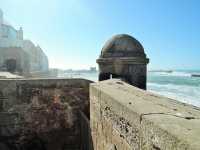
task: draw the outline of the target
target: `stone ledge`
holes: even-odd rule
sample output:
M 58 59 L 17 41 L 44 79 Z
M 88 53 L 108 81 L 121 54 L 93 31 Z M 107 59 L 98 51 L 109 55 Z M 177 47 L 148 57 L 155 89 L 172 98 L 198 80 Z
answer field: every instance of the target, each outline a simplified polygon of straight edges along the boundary
M 97 63 L 108 64 L 118 63 L 123 64 L 147 64 L 149 63 L 149 59 L 148 58 L 134 57 L 122 57 L 118 58 L 119 57 L 115 58 L 101 58 L 97 59 L 96 63 L 97 61 Z
M 140 132 L 139 136 L 140 142 L 140 149 L 195 149 L 199 149 L 200 145 L 200 108 L 160 96 L 151 93 L 134 87 L 116 79 L 113 79 L 91 84 L 90 89 L 91 118 L 91 126 L 96 120 L 97 124 L 102 121 L 104 117 L 108 118 L 111 114 L 105 116 L 106 112 L 105 108 L 110 107 L 113 113 L 124 119 L 130 123 L 131 127 L 135 127 Z M 116 121 L 110 117 L 112 124 L 114 125 Z M 133 144 L 129 142 L 130 146 Z

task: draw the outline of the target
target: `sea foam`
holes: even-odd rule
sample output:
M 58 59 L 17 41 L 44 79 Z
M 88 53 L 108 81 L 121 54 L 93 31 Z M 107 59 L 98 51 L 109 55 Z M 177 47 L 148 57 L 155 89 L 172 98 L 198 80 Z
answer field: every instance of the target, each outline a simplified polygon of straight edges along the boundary
M 187 103 L 200 107 L 200 87 L 198 86 L 183 85 L 167 84 L 162 85 L 164 84 L 151 83 L 147 83 L 147 87 L 148 91 L 165 96 L 169 98 L 175 99 L 182 102 Z

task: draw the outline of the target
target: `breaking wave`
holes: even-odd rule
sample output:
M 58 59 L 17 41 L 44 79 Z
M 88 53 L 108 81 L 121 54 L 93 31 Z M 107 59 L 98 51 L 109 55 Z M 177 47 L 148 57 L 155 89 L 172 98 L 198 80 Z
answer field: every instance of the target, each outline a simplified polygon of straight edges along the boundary
M 191 77 L 191 73 L 186 72 L 182 72 L 174 71 L 170 73 L 166 72 L 152 72 L 148 73 L 151 74 L 161 76 L 176 76 L 179 77 L 177 76 L 184 77 Z
M 181 85 L 169 84 L 165 84 L 151 83 L 147 83 L 147 87 L 148 91 L 165 96 L 169 98 L 175 99 L 182 102 L 187 103 L 200 107 L 200 86 Z

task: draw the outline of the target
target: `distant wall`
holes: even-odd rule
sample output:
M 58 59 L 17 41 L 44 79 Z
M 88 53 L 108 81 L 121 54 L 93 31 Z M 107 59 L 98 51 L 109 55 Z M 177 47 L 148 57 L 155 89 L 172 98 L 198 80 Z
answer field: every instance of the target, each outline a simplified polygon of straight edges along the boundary
M 200 108 L 185 104 L 177 101 L 153 94 L 149 92 L 138 89 L 119 80 L 109 80 L 91 84 L 90 89 L 90 122 L 93 145 L 95 150 L 167 150 L 199 150 L 200 146 Z
M 82 79 L 25 79 L 15 80 L 0 80 L 0 145 L 0 149 L 7 149 L 4 147 L 13 147 L 17 148 L 21 147 L 25 149 L 31 149 L 30 145 L 34 146 L 34 149 L 43 150 L 43 146 L 46 150 L 75 149 L 79 149 L 81 145 L 81 139 L 84 135 L 81 136 L 81 126 L 84 122 L 80 118 L 79 112 L 83 112 L 84 115 L 88 117 L 89 115 L 89 85 L 90 81 Z M 21 143 L 15 145 L 14 143 Z M 12 145 L 8 145 L 9 142 Z

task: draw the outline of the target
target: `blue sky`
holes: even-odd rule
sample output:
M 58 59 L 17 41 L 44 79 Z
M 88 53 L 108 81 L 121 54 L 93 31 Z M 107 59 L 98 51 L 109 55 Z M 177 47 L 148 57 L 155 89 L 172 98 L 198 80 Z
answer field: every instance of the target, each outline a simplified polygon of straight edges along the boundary
M 35 44 L 39 44 L 43 49 L 49 58 L 51 68 L 52 67 L 81 69 L 96 65 L 96 60 L 100 53 L 102 47 L 107 40 L 114 35 L 124 33 L 132 35 L 141 42 L 145 49 L 146 54 L 150 59 L 150 64 L 147 66 L 151 69 L 200 69 L 200 0 L 98 0 L 0 0 L 0 7 L 4 11 L 5 17 L 11 24 L 17 28 L 22 26 L 24 30 L 24 35 L 26 39 L 32 40 Z

